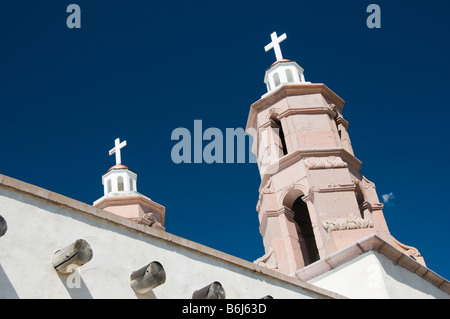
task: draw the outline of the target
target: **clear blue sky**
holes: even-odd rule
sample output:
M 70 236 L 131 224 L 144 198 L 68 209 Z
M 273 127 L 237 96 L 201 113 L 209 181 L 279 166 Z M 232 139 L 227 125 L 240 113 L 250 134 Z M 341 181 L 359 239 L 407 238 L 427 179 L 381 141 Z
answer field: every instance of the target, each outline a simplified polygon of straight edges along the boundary
M 174 164 L 171 159 L 171 132 L 180 126 L 193 130 L 194 120 L 202 120 L 203 128 L 245 128 L 250 105 L 266 92 L 263 80 L 265 69 L 274 62 L 274 53 L 264 51 L 272 32 L 287 33 L 288 39 L 281 44 L 284 56 L 303 65 L 307 81 L 325 84 L 346 101 L 343 114 L 350 124 L 349 131 L 355 154 L 363 162 L 362 173 L 377 185 L 378 195 L 394 194 L 384 211 L 391 232 L 399 241 L 419 248 L 431 270 L 450 279 L 448 186 L 450 153 L 448 143 L 450 52 L 449 1 L 385 0 L 307 1 L 89 1 L 82 0 L 46 1 L 9 1 L 1 5 L 0 104 L 2 111 L 0 173 L 91 204 L 103 195 L 101 177 L 114 163 L 114 156 L 107 155 L 117 137 L 129 143 L 122 153 L 123 163 L 138 173 L 138 191 L 166 207 L 166 228 L 169 232 L 251 261 L 264 254 L 256 209 L 260 179 L 256 164 Z M 81 6 L 81 29 L 68 29 L 66 8 L 71 2 Z M 368 29 L 366 8 L 372 2 L 381 6 L 381 29 Z

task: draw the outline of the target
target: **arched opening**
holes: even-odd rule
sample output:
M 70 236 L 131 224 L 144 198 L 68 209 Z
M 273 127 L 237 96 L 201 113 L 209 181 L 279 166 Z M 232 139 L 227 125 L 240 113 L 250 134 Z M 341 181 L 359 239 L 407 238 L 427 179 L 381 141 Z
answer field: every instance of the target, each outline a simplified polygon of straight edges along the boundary
M 279 74 L 276 71 L 273 76 L 275 87 L 279 86 L 281 83 Z
M 294 79 L 292 71 L 290 69 L 286 69 L 285 73 L 286 72 L 287 81 L 290 83 L 295 81 L 294 80 Z
M 119 176 L 117 180 L 118 184 L 118 191 L 124 191 L 124 184 L 123 177 L 121 176 Z
M 360 211 L 361 217 L 362 218 L 364 219 L 365 218 L 364 213 L 364 204 L 365 200 L 364 198 L 364 194 L 363 194 L 359 184 L 357 184 L 357 186 L 355 190 L 355 193 L 357 201 L 358 206 Z
M 107 182 L 107 193 L 111 193 L 112 191 L 112 184 L 110 179 L 108 179 Z
M 282 152 L 283 156 L 288 154 L 285 138 L 285 137 L 281 123 L 280 119 L 279 121 L 274 115 L 272 118 L 271 116 L 271 127 L 276 135 L 278 136 L 279 140 L 279 145 L 278 145 Z
M 307 205 L 303 200 L 303 196 L 299 196 L 295 201 L 292 206 L 292 210 L 294 213 L 294 220 L 296 224 L 299 241 L 303 256 L 305 266 L 306 266 L 320 259 L 320 258 L 316 243 L 312 225 Z
M 130 190 L 130 191 L 134 191 L 134 187 L 132 178 L 129 178 Z

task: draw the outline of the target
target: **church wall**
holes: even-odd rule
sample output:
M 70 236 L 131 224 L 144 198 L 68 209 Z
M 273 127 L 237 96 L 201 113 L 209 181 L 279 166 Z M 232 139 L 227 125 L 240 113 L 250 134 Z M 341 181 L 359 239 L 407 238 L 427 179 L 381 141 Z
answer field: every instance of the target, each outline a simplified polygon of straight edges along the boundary
M 191 299 L 194 291 L 200 289 L 217 280 L 223 285 L 227 298 L 246 298 L 257 299 L 269 295 L 275 298 L 318 298 L 339 296 L 301 281 L 173 235 L 135 223 L 124 218 L 31 185 L 19 182 L 17 187 L 12 179 L 6 182 L 26 192 L 0 186 L 0 213 L 8 223 L 8 230 L 0 240 L 0 298 L 158 298 Z M 56 251 L 69 245 L 78 239 L 84 239 L 89 243 L 93 251 L 93 258 L 70 275 L 61 275 L 52 267 L 52 256 Z M 163 265 L 167 278 L 164 284 L 143 295 L 136 294 L 130 286 L 130 274 L 153 261 L 158 261 Z M 0 185 L 7 178 L 0 175 Z
M 450 296 L 429 282 L 406 269 L 396 264 L 386 257 L 375 251 L 368 251 L 352 260 L 315 278 L 308 281 L 308 282 L 323 288 L 333 291 L 349 298 L 370 299 L 379 299 L 383 298 L 396 299 L 404 299 L 449 298 Z

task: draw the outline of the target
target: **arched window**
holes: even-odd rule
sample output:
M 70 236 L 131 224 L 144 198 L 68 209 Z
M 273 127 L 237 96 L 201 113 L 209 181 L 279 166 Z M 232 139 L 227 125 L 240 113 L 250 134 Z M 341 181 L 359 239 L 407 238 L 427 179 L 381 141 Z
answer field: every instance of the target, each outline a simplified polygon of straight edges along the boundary
M 273 76 L 275 87 L 279 86 L 281 83 L 279 74 L 276 71 Z
M 110 179 L 108 179 L 107 184 L 107 193 L 111 193 L 112 191 L 112 184 Z
M 364 203 L 365 201 L 364 194 L 361 189 L 360 184 L 358 183 L 355 190 L 356 197 L 360 212 L 362 218 L 364 219 Z
M 294 82 L 293 74 L 291 70 L 289 69 L 287 69 L 286 72 L 287 81 L 290 82 Z
M 292 207 L 294 214 L 294 220 L 296 224 L 298 233 L 299 241 L 304 261 L 305 266 L 306 266 L 320 259 L 319 254 L 316 243 L 312 225 L 307 205 L 303 200 L 301 195 L 294 203 Z
M 133 181 L 130 177 L 129 179 L 130 189 L 130 191 L 134 191 L 134 188 Z
M 298 75 L 299 77 L 299 81 L 302 82 L 303 82 L 302 77 L 302 75 L 299 71 Z
M 275 117 L 274 117 L 272 118 L 271 119 L 271 127 L 276 135 L 279 137 L 279 141 L 280 145 L 277 145 L 281 148 L 283 156 L 288 154 L 285 138 L 285 137 L 281 123 L 282 122 Z
M 124 184 L 123 177 L 121 176 L 119 176 L 117 180 L 118 182 L 118 191 L 124 191 Z

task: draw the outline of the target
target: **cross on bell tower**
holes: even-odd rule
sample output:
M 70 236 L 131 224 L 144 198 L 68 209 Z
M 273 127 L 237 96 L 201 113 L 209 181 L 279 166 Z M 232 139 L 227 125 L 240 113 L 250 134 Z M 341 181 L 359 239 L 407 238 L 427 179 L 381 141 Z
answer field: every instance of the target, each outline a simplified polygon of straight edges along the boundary
M 277 37 L 277 33 L 275 32 L 274 31 L 271 35 L 271 38 L 272 42 L 265 46 L 265 51 L 267 52 L 272 49 L 274 49 L 275 54 L 277 62 L 278 61 L 283 60 L 283 58 L 280 46 L 279 44 L 287 38 L 287 37 L 286 33 L 285 33 L 279 37 Z
M 126 141 L 120 142 L 120 138 L 117 138 L 115 141 L 115 147 L 109 151 L 109 155 L 115 154 L 116 165 L 122 164 L 121 163 L 121 149 L 127 145 L 127 143 Z

